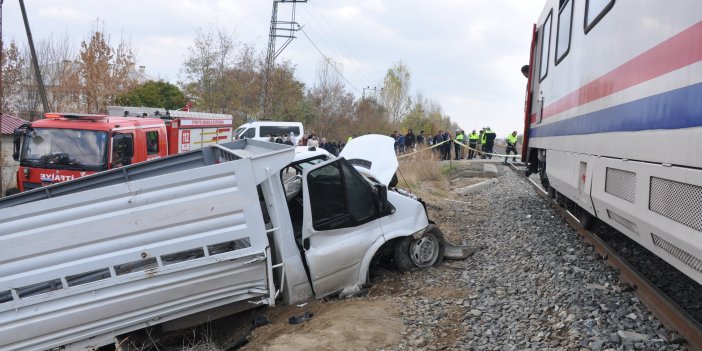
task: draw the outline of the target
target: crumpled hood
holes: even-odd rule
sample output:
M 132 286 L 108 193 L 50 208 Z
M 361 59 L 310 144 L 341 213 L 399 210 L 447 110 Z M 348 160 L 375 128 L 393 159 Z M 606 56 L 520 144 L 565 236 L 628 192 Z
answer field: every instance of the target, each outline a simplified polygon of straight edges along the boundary
M 396 171 L 399 164 L 394 149 L 394 139 L 383 135 L 371 134 L 352 139 L 343 149 L 339 156 L 344 158 L 354 165 L 357 170 L 374 178 L 379 182 L 383 184 L 388 185 Z

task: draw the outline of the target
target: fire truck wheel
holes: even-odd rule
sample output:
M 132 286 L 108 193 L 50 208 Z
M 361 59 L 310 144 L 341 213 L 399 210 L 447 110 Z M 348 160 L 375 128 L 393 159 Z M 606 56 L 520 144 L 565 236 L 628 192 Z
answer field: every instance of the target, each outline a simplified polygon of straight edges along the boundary
M 21 191 L 17 188 L 10 188 L 5 191 L 5 196 L 9 196 L 13 195 L 21 193 L 19 192 Z

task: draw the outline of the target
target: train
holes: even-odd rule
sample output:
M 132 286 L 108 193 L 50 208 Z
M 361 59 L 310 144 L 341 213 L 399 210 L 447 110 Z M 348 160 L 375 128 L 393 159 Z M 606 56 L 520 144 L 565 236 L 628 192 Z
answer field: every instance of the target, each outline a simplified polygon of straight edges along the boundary
M 537 174 L 549 195 L 567 204 L 583 226 L 589 227 L 599 219 L 639 243 L 698 283 L 702 285 L 702 0 L 655 1 L 609 0 L 547 0 L 537 23 L 533 25 L 529 64 L 522 67 L 522 73 L 528 78 L 525 97 L 523 160 L 527 166 L 527 175 Z

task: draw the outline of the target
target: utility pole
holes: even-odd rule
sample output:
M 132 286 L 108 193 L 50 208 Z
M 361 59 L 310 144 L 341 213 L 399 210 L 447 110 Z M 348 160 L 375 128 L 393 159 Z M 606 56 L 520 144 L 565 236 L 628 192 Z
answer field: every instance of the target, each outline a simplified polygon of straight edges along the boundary
M 382 91 L 382 87 L 381 89 L 379 89 L 376 87 L 370 88 L 370 86 L 366 86 L 368 87 L 363 88 L 363 99 L 365 99 L 366 95 L 366 91 L 373 92 L 373 100 L 377 100 L 377 95 L 378 91 Z
M 4 60 L 3 62 L 4 56 L 4 45 L 2 33 L 2 7 L 4 0 L 0 0 L 0 122 L 2 118 L 2 114 L 4 114 L 3 108 L 4 104 L 4 82 L 2 76 L 2 71 Z M 2 184 L 1 181 L 2 176 L 0 174 L 0 185 Z
M 2 124 L 2 120 L 4 112 L 3 110 L 4 102 L 4 88 L 3 90 L 4 82 L 2 76 L 3 61 L 4 55 L 3 56 L 4 49 L 4 45 L 2 33 L 2 6 L 4 0 L 0 0 L 0 127 Z M 2 171 L 0 171 L 0 192 L 4 191 L 3 187 L 4 181 Z M 5 159 L 4 161 L 1 151 L 0 153 L 0 166 L 5 167 Z M 2 141 L 0 141 L 0 151 L 2 148 Z
M 299 26 L 295 20 L 296 3 L 306 3 L 308 0 L 273 0 L 273 6 L 270 25 L 268 46 L 265 66 L 264 71 L 263 89 L 260 101 L 261 105 L 261 110 L 264 117 L 268 117 L 272 111 L 271 90 L 271 77 L 274 69 L 275 59 L 289 44 L 295 38 L 294 33 L 299 30 Z M 277 17 L 278 3 L 292 3 L 292 11 L 290 21 L 278 21 Z M 276 42 L 277 38 L 285 38 L 286 40 L 280 48 L 276 51 Z
M 29 44 L 31 55 L 31 57 L 35 73 L 35 76 L 38 87 L 39 92 L 43 107 L 44 113 L 50 112 L 47 98 L 44 85 L 41 74 L 30 29 L 28 21 L 24 4 L 24 0 L 19 0 L 21 10 Z

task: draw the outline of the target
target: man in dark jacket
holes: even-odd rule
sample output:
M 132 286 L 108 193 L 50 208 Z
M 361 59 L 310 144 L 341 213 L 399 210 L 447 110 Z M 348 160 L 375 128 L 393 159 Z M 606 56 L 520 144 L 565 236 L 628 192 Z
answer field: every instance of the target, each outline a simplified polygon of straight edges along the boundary
M 445 131 L 442 137 L 442 138 L 447 142 L 442 145 L 443 155 L 443 160 L 450 160 L 451 158 L 452 138 L 451 134 L 447 131 Z
M 409 129 L 407 134 L 406 134 L 404 139 L 406 152 L 412 152 L 416 142 L 416 137 L 412 129 Z
M 494 141 L 496 137 L 496 133 L 489 128 L 491 127 L 486 127 L 485 132 L 485 141 L 486 139 L 485 146 L 485 152 L 487 153 L 487 157 L 491 160 L 493 151 Z
M 439 132 L 434 136 L 433 141 L 433 145 L 441 144 L 439 143 L 443 142 L 443 130 L 439 130 Z M 439 155 L 440 159 L 442 159 L 443 155 L 443 148 L 444 144 L 439 146 L 434 148 L 434 149 Z

